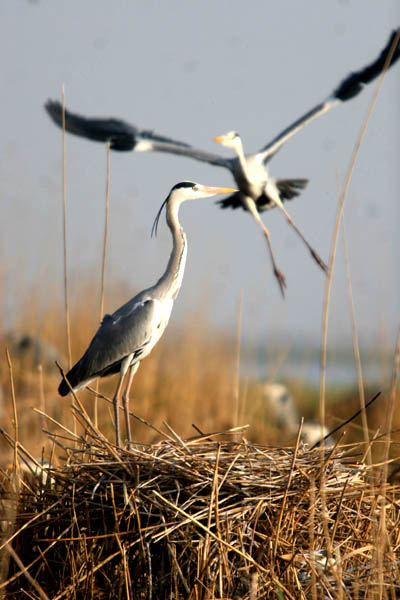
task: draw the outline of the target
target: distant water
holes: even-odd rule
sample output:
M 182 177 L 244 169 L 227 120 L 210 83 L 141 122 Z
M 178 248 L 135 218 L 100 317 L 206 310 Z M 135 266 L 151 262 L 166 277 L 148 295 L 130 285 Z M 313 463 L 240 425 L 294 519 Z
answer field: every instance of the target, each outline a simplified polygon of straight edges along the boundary
M 263 356 L 259 352 L 258 356 L 254 354 L 243 357 L 240 363 L 240 373 L 242 378 L 264 380 L 271 379 L 276 381 L 287 380 L 300 380 L 305 383 L 318 386 L 320 381 L 320 360 L 313 351 L 308 359 L 304 356 L 284 356 L 280 361 L 278 351 L 273 359 Z M 327 385 L 338 386 L 357 386 L 357 373 L 353 358 L 346 356 L 336 356 L 334 360 L 327 360 L 326 375 Z M 365 384 L 379 384 L 389 386 L 391 375 L 391 366 L 390 357 L 380 357 L 377 361 L 369 357 L 362 362 L 362 368 L 363 380 Z

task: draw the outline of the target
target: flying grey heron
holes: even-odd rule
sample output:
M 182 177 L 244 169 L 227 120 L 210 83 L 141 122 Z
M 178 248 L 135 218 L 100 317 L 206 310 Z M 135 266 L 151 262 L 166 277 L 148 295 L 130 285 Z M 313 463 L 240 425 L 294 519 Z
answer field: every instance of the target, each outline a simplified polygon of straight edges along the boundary
M 142 359 L 149 354 L 164 332 L 169 320 L 174 301 L 182 284 L 187 252 L 187 239 L 178 219 L 179 206 L 188 200 L 235 192 L 236 190 L 229 188 L 206 186 L 192 182 L 184 181 L 175 185 L 161 206 L 154 222 L 152 231 L 156 233 L 159 219 L 164 207 L 166 207 L 166 220 L 172 235 L 173 247 L 165 272 L 154 286 L 142 291 L 110 315 L 105 315 L 100 326 L 83 356 L 71 369 L 60 383 L 58 391 L 61 396 L 66 396 L 71 390 L 78 391 L 97 378 L 119 373 L 119 379 L 113 399 L 116 435 L 116 444 L 120 447 L 119 410 L 119 400 L 125 375 L 129 371 L 126 385 L 121 398 L 125 416 L 128 446 L 131 442 L 131 435 L 129 415 L 129 394 L 133 379 Z
M 96 141 L 109 142 L 111 149 L 119 151 L 134 151 L 138 152 L 151 151 L 170 153 L 206 162 L 212 165 L 227 168 L 232 174 L 239 188 L 238 192 L 218 202 L 221 208 L 241 208 L 250 212 L 261 227 L 267 240 L 274 271 L 282 293 L 284 292 L 285 278 L 277 268 L 272 249 L 270 235 L 258 214 L 277 205 L 285 213 L 285 217 L 300 236 L 321 268 L 326 270 L 326 266 L 298 229 L 293 221 L 283 207 L 283 202 L 298 196 L 308 183 L 308 179 L 274 179 L 270 177 L 266 165 L 280 148 L 295 134 L 312 121 L 334 107 L 351 99 L 358 95 L 364 87 L 380 74 L 397 33 L 395 30 L 391 35 L 387 44 L 375 60 L 360 70 L 349 74 L 334 90 L 328 98 L 314 107 L 291 124 L 258 152 L 252 154 L 244 155 L 239 136 L 230 134 L 218 138 L 228 146 L 229 138 L 235 138 L 237 157 L 227 158 L 198 149 L 186 143 L 159 135 L 150 130 L 142 130 L 124 121 L 117 119 L 87 118 L 65 110 L 65 128 L 70 133 Z M 62 105 L 57 101 L 50 100 L 44 105 L 49 115 L 58 126 L 62 127 Z M 400 46 L 397 45 L 389 66 L 393 65 L 400 57 Z

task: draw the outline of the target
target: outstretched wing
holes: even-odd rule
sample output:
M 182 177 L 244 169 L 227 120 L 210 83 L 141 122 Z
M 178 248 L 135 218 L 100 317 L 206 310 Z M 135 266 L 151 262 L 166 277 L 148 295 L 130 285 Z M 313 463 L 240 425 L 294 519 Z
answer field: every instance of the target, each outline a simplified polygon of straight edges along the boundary
M 358 71 L 350 73 L 335 89 L 331 96 L 324 101 L 313 108 L 291 124 L 270 142 L 261 149 L 259 153 L 263 155 L 264 162 L 270 159 L 284 143 L 300 130 L 313 120 L 320 116 L 339 104 L 350 100 L 359 94 L 365 86 L 377 77 L 382 71 L 385 61 L 397 35 L 399 30 L 395 30 L 391 35 L 386 45 L 379 55 L 374 61 Z M 400 46 L 398 42 L 391 59 L 389 67 L 396 63 L 400 56 Z
M 162 152 L 183 156 L 208 163 L 217 166 L 225 167 L 231 170 L 232 159 L 222 157 L 215 154 L 203 151 L 183 142 L 157 134 L 150 130 L 140 130 L 135 126 L 122 120 L 111 118 L 88 118 L 65 110 L 65 127 L 68 132 L 91 140 L 103 142 L 110 142 L 111 149 L 119 151 Z M 44 107 L 55 124 L 62 128 L 62 106 L 58 101 L 48 100 Z
M 135 126 L 125 121 L 112 118 L 88 118 L 69 111 L 65 109 L 65 127 L 68 132 L 81 137 L 96 141 L 105 142 L 110 142 L 111 149 L 121 151 L 129 151 L 134 150 L 136 145 L 143 139 L 172 143 L 188 148 L 188 144 L 180 142 L 155 134 L 151 131 L 141 131 Z M 45 109 L 55 124 L 62 128 L 62 105 L 59 101 L 48 100 L 45 105 Z

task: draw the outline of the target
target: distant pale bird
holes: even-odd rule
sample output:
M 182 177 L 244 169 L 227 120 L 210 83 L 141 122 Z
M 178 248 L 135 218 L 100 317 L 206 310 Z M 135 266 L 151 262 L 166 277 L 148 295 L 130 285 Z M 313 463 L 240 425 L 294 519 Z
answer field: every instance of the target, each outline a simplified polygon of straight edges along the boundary
M 293 397 L 285 385 L 276 383 L 268 383 L 263 385 L 263 399 L 267 409 L 269 418 L 286 434 L 293 436 L 297 434 L 300 424 L 300 416 Z M 308 444 L 310 448 L 330 432 L 325 425 L 321 430 L 321 426 L 318 422 L 310 421 L 304 421 L 301 433 L 301 441 Z M 328 438 L 325 442 L 325 446 L 332 445 L 332 439 Z
M 166 206 L 166 220 L 172 235 L 173 249 L 165 272 L 155 285 L 139 293 L 111 315 L 105 315 L 99 328 L 83 356 L 65 376 L 74 392 L 84 388 L 97 378 L 119 373 L 119 379 L 113 399 L 116 435 L 116 444 L 120 447 L 119 402 L 125 375 L 129 371 L 126 386 L 122 394 L 122 405 L 125 413 L 126 431 L 129 446 L 132 441 L 129 414 L 129 394 L 133 379 L 142 359 L 149 354 L 164 332 L 169 320 L 174 301 L 180 289 L 184 273 L 187 249 L 187 239 L 178 219 L 179 206 L 185 201 L 234 192 L 232 188 L 212 187 L 186 181 L 175 185 L 162 205 L 156 217 L 152 230 L 157 232 L 157 226 L 162 210 Z M 60 395 L 65 396 L 72 390 L 63 378 L 58 389 Z
M 397 33 L 394 31 L 385 47 L 374 61 L 358 71 L 351 73 L 339 84 L 328 98 L 314 107 L 290 125 L 257 153 L 244 154 L 242 143 L 237 133 L 230 132 L 224 136 L 218 136 L 217 141 L 234 149 L 237 155 L 233 158 L 227 158 L 198 149 L 188 144 L 157 134 L 150 130 L 142 130 L 124 121 L 116 119 L 87 118 L 65 110 L 65 127 L 70 133 L 96 141 L 109 142 L 111 149 L 119 151 L 154 152 L 166 152 L 206 162 L 212 165 L 226 168 L 232 173 L 239 190 L 229 197 L 218 202 L 221 207 L 235 209 L 240 207 L 250 212 L 261 228 L 267 240 L 274 273 L 283 295 L 285 286 L 285 278 L 277 266 L 273 252 L 269 232 L 261 220 L 259 213 L 274 207 L 278 206 L 307 247 L 315 260 L 323 270 L 327 270 L 326 265 L 305 238 L 283 206 L 283 202 L 298 196 L 308 183 L 308 179 L 274 179 L 269 174 L 266 165 L 281 147 L 295 134 L 313 120 L 338 105 L 352 99 L 360 93 L 364 87 L 380 74 Z M 62 127 L 62 107 L 59 102 L 49 100 L 45 106 L 49 115 L 58 126 Z M 389 66 L 393 65 L 400 57 L 400 47 L 397 45 Z

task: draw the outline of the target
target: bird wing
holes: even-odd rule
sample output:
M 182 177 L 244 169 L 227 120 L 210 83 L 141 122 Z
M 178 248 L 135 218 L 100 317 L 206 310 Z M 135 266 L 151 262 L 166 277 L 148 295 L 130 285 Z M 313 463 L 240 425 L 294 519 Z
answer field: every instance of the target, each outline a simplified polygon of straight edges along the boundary
M 68 132 L 91 140 L 103 142 L 110 142 L 111 149 L 119 151 L 138 151 L 143 152 L 147 151 L 162 152 L 183 156 L 208 163 L 217 166 L 225 167 L 231 170 L 232 159 L 222 157 L 215 154 L 198 149 L 184 142 L 179 141 L 157 134 L 150 130 L 140 130 L 136 127 L 122 120 L 111 118 L 88 118 L 65 110 L 65 128 Z M 45 105 L 45 109 L 55 124 L 63 128 L 62 107 L 59 101 L 48 100 Z
M 317 105 L 291 124 L 270 142 L 260 150 L 264 162 L 270 159 L 286 141 L 313 120 L 328 111 L 335 106 L 351 99 L 358 95 L 366 85 L 376 78 L 382 71 L 387 57 L 397 35 L 399 30 L 391 32 L 392 33 L 386 45 L 377 58 L 372 62 L 358 71 L 350 73 L 335 89 L 329 98 L 323 102 Z M 400 57 L 400 46 L 398 40 L 397 44 L 387 68 L 391 67 Z
M 111 315 L 105 315 L 100 327 L 88 348 L 88 352 L 97 357 L 99 370 L 120 361 L 131 353 L 137 358 L 145 352 L 146 348 L 153 340 L 154 332 L 160 324 L 157 320 L 159 300 L 145 299 L 141 301 L 130 301 Z
M 147 298 L 138 301 L 134 298 L 111 315 L 105 315 L 100 326 L 83 356 L 67 374 L 68 380 L 73 388 L 77 387 L 84 382 L 100 376 L 108 375 L 119 371 L 122 360 L 132 354 L 134 359 L 146 356 L 154 345 L 154 340 L 158 328 L 163 325 L 157 319 L 161 313 L 159 309 L 159 301 Z M 60 395 L 66 395 L 70 390 L 63 381 L 59 388 Z
M 244 203 L 244 195 L 240 192 L 236 192 L 232 194 L 221 200 L 217 200 L 215 203 L 222 209 L 229 208 L 235 209 L 240 207 L 246 210 Z
M 96 141 L 105 142 L 110 142 L 111 149 L 122 151 L 128 151 L 134 149 L 139 132 L 137 128 L 124 121 L 115 119 L 107 119 L 87 118 L 65 110 L 65 129 L 70 133 Z M 55 124 L 62 128 L 63 126 L 63 111 L 61 103 L 57 101 L 48 100 L 45 105 L 46 111 Z
M 300 194 L 302 189 L 306 187 L 308 180 L 306 179 L 276 179 L 275 184 L 279 192 L 280 199 L 284 202 L 292 199 Z M 230 208 L 232 209 L 243 208 L 243 210 L 247 210 L 244 199 L 246 197 L 240 192 L 236 192 L 223 199 L 216 201 L 220 208 Z M 258 213 L 259 212 L 263 212 L 277 206 L 267 194 L 263 193 L 255 200 Z

